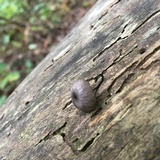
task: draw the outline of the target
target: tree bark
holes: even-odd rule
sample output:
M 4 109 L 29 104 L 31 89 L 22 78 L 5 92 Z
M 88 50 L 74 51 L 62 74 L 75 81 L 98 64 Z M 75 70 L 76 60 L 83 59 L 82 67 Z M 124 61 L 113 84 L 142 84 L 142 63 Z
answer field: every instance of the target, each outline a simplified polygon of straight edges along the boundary
M 60 44 L 47 56 L 17 88 L 8 99 L 4 106 L 0 110 L 0 160 L 71 160 L 75 159 L 82 160 L 160 160 L 160 0 L 100 0 L 95 5 L 88 13 Z M 96 93 L 97 105 L 97 109 L 90 113 L 84 113 L 75 108 L 71 100 L 70 91 L 72 84 L 77 80 L 82 78 L 88 80 Z

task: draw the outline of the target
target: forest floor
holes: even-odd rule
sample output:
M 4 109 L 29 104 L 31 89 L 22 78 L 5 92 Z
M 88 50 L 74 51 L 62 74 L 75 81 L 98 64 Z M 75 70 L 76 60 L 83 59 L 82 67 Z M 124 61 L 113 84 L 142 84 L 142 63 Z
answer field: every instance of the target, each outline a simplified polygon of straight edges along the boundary
M 78 22 L 94 4 L 95 4 L 96 0 L 82 0 L 73 5 L 70 9 L 68 6 L 62 6 L 63 8 L 61 9 L 65 9 L 67 10 L 69 8 L 69 11 L 63 17 L 61 21 L 58 25 L 49 28 L 48 25 L 52 26 L 54 24 L 47 24 L 46 29 L 44 32 L 40 31 L 41 32 L 31 32 L 31 26 L 26 23 L 25 24 L 23 28 L 21 28 L 23 34 L 22 39 L 21 41 L 20 39 L 20 45 L 19 43 L 11 43 L 18 47 L 13 47 L 13 45 L 8 45 L 4 50 L 0 52 L 0 105 L 1 107 L 7 98 L 18 85 L 31 71 L 50 51 L 51 47 L 56 46 L 68 33 Z M 14 36 L 14 41 L 19 38 L 15 36 Z M 32 42 L 30 42 L 30 38 L 32 34 Z M 42 23 L 43 27 L 46 25 Z M 66 3 L 67 5 L 67 0 Z M 83 1 L 83 6 L 82 4 Z

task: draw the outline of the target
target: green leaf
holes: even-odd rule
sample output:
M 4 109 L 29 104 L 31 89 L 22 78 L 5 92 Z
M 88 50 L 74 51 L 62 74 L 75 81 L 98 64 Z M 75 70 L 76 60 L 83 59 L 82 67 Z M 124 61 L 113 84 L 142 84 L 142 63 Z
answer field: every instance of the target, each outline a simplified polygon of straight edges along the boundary
M 6 46 L 4 45 L 2 46 L 0 46 L 0 51 L 2 51 L 2 52 L 6 50 Z
M 85 8 L 87 8 L 89 6 L 89 2 L 82 2 L 82 6 Z
M 27 4 L 26 3 L 22 1 L 14 0 L 15 1 L 5 0 L 0 0 L 0 9 L 1 13 L 0 11 L 0 16 L 2 16 L 8 19 L 10 19 L 16 15 L 17 15 L 23 12 L 24 10 L 23 11 L 23 6 Z
M 22 43 L 15 41 L 12 42 L 12 43 L 14 47 L 19 48 L 23 47 L 22 46 Z
M 3 37 L 3 43 L 7 45 L 8 43 L 9 45 L 10 39 L 10 35 L 9 34 L 5 34 Z
M 35 6 L 34 5 L 33 11 L 34 13 L 41 9 L 42 8 L 44 8 L 46 4 L 43 2 L 41 3 L 40 3 Z
M 20 72 L 16 71 L 14 72 L 10 72 L 7 77 L 8 81 L 11 82 L 16 81 L 20 79 Z
M 61 22 L 62 18 L 58 15 L 54 15 L 53 14 L 52 19 L 55 25 L 57 25 Z
M 9 70 L 9 68 L 7 64 L 3 62 L 0 62 L 0 74 L 4 73 L 5 71 Z
M 0 89 L 2 89 L 3 90 L 9 82 L 10 83 L 11 83 L 20 79 L 20 72 L 16 71 L 18 72 L 10 72 L 0 83 Z
M 31 29 L 33 31 L 43 31 L 45 29 L 41 26 L 32 26 Z
M 31 44 L 29 44 L 28 48 L 31 50 L 33 50 L 37 48 L 37 44 L 33 43 Z
M 33 64 L 30 59 L 26 59 L 25 61 L 25 65 L 27 69 L 32 69 L 33 68 Z
M 7 98 L 6 95 L 2 95 L 0 98 L 0 107 L 3 105 Z

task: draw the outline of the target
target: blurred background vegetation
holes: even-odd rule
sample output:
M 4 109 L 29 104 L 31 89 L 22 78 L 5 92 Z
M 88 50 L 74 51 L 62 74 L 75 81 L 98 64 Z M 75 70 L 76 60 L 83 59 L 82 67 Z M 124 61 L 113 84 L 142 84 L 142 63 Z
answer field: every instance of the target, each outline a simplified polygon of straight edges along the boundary
M 39 0 L 26 0 L 22 1 L 18 0 L 0 0 L 0 64 L 0 108 L 7 98 L 18 85 L 32 70 L 49 52 L 50 47 L 60 42 L 73 26 L 77 23 L 96 1 L 97 0 L 78 0 L 80 1 L 72 0 L 45 0 L 47 1 Z

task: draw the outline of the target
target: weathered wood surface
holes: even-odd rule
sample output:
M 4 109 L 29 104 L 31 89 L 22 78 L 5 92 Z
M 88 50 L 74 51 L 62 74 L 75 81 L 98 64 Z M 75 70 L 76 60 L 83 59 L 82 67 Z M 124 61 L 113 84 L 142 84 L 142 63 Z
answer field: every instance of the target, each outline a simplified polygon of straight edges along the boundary
M 83 160 L 160 160 L 160 0 L 100 0 L 89 12 L 83 19 L 57 47 L 54 51 L 47 56 L 19 86 L 9 98 L 6 103 L 0 110 L 0 160 L 70 160 L 74 159 Z M 97 92 L 98 110 L 93 112 L 85 114 L 76 109 L 71 102 L 70 93 L 71 84 L 80 78 L 88 79 Z

